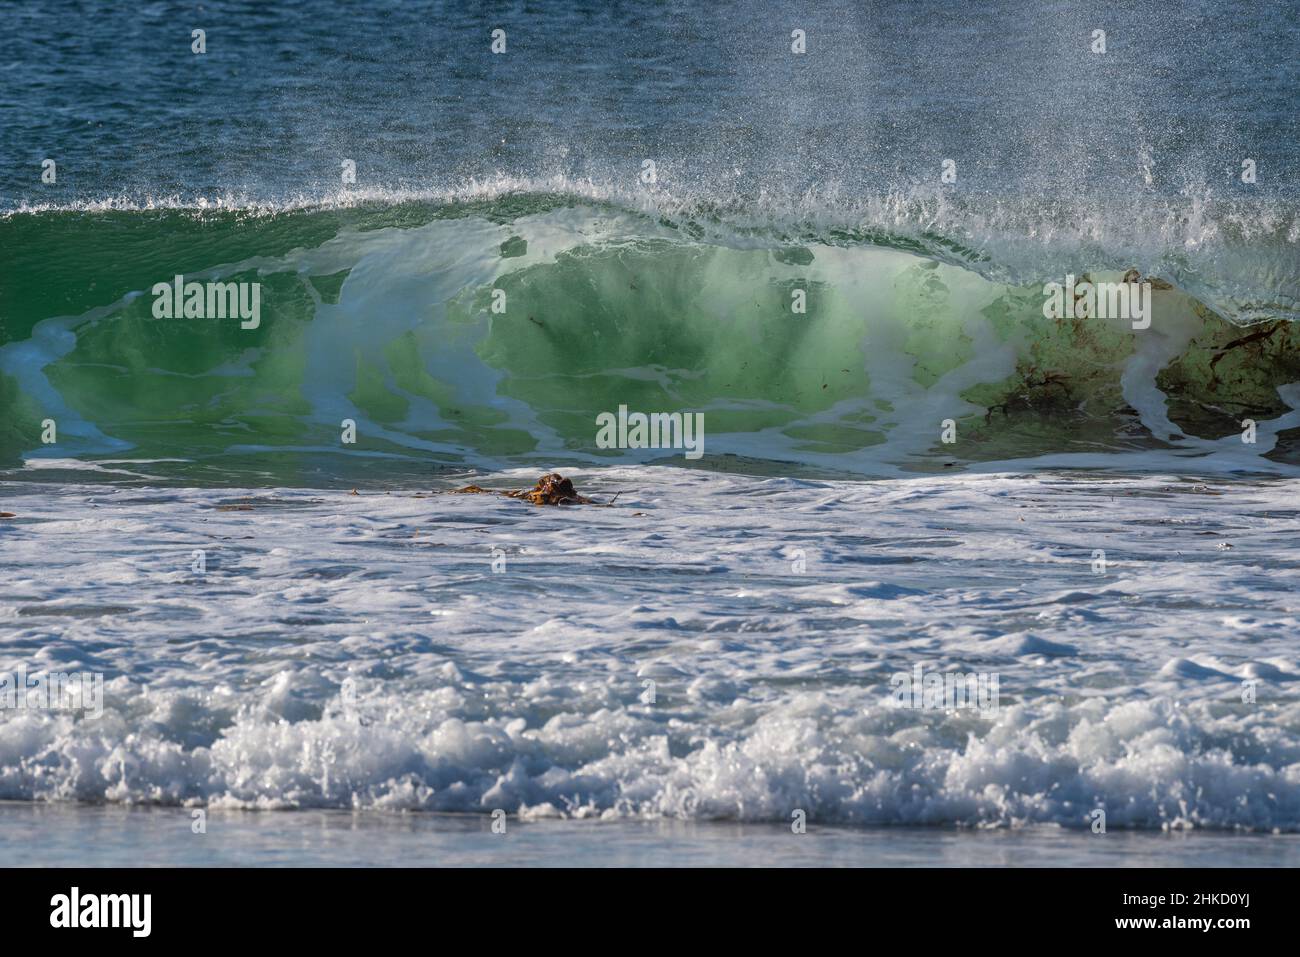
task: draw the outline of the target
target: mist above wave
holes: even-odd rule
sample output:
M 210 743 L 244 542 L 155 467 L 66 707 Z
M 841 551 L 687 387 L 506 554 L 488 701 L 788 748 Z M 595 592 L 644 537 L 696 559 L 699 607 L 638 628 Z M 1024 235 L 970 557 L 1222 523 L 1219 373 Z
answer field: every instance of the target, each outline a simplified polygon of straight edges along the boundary
M 197 194 L 130 193 L 64 202 L 23 203 L 0 214 L 0 219 L 48 214 L 175 211 L 200 217 L 221 214 L 259 218 L 302 212 L 429 206 L 439 215 L 489 213 L 497 203 L 506 216 L 557 205 L 595 203 L 674 225 L 700 241 L 760 246 L 789 242 L 815 242 L 835 245 L 882 244 L 972 269 L 991 280 L 1014 283 L 1058 281 L 1066 272 L 1132 268 L 1179 285 L 1229 318 L 1247 322 L 1300 316 L 1300 203 L 1283 197 L 1245 197 L 1201 185 L 1172 196 L 1151 191 L 1045 196 L 955 191 L 928 184 L 877 192 L 856 192 L 834 181 L 793 194 L 736 182 L 703 191 L 661 180 L 653 184 L 557 174 L 535 178 L 499 174 L 440 187 L 339 187 L 265 195 L 250 191 Z

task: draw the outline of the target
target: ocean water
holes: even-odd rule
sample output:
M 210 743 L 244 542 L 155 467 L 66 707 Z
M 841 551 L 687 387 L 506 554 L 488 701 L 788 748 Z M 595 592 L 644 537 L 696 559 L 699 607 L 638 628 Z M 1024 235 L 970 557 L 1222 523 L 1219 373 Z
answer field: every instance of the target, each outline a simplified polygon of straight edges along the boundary
M 0 707 L 0 835 L 40 835 L 99 835 L 88 863 L 123 863 L 157 821 L 185 832 L 152 845 L 152 863 L 310 863 L 417 835 L 451 863 L 501 863 L 490 826 L 500 818 L 528 862 L 931 863 L 1293 863 L 1300 828 L 1300 665 L 1295 537 L 1300 470 L 1300 29 L 1287 5 L 988 3 L 972 18 L 945 4 L 372 4 L 14 3 L 0 17 L 0 562 L 0 672 L 102 674 L 99 709 Z M 1044 317 L 1044 283 L 1133 277 L 1151 283 L 1150 320 Z M 620 409 L 702 416 L 702 448 L 603 448 L 597 422 Z M 158 293 L 175 280 L 259 285 L 255 318 L 158 318 Z M 553 508 L 454 488 L 523 489 L 557 469 L 597 504 Z M 970 674 L 983 703 L 898 695 L 900 682 Z M 220 849 L 188 839 L 192 812 L 207 814 Z

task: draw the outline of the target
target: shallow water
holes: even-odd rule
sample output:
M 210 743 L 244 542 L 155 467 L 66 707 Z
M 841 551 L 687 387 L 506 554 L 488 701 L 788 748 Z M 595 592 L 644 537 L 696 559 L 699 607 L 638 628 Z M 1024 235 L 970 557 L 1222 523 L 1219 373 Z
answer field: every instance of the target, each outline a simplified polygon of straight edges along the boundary
M 142 807 L 0 804 L 0 837 L 7 847 L 27 848 L 30 852 L 6 857 L 7 866 L 247 867 L 251 866 L 504 867 L 718 867 L 1293 867 L 1300 863 L 1300 837 L 1115 831 L 1100 835 L 1047 828 L 979 831 L 911 827 L 880 829 L 811 826 L 800 836 L 779 825 L 679 821 L 629 822 L 511 822 L 504 833 L 492 833 L 489 820 L 481 816 L 426 813 L 376 814 L 321 810 L 264 814 L 212 811 L 205 817 L 203 833 L 194 833 L 195 819 L 190 810 Z

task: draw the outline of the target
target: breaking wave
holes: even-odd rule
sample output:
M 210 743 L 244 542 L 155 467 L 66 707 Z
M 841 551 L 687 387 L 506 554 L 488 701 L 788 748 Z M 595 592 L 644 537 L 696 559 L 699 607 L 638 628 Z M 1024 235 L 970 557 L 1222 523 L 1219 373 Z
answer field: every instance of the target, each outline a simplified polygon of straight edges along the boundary
M 596 415 L 618 409 L 703 412 L 707 435 L 705 468 L 739 458 L 877 475 L 980 463 L 1124 455 L 1156 456 L 1165 470 L 1191 458 L 1201 468 L 1273 469 L 1296 460 L 1295 431 L 1300 425 L 1300 277 L 1296 254 L 1300 217 L 1284 201 L 1220 203 L 1210 196 L 1049 203 L 922 192 L 853 199 L 827 191 L 784 202 L 769 197 L 681 198 L 656 188 L 617 191 L 592 182 L 502 179 L 442 192 L 355 192 L 266 203 L 243 197 L 114 199 L 65 207 L 23 207 L 0 216 L 0 244 L 14 251 L 0 304 L 0 466 L 52 457 L 170 458 L 190 482 L 250 469 L 287 483 L 363 465 L 397 476 L 446 467 L 642 460 L 665 456 L 665 450 L 605 450 L 595 446 Z M 1116 320 L 1044 319 L 1042 284 L 1072 275 L 1117 282 L 1132 270 L 1153 282 L 1153 324 L 1143 331 Z M 180 274 L 187 280 L 260 282 L 262 311 L 258 329 L 223 320 L 155 320 L 150 289 Z M 338 441 L 345 418 L 358 423 L 355 446 Z M 940 442 L 942 421 L 957 424 L 954 444 Z M 42 442 L 44 421 L 57 422 L 58 442 Z M 1246 419 L 1256 422 L 1256 443 L 1240 441 Z M 800 290 L 806 311 L 791 311 Z

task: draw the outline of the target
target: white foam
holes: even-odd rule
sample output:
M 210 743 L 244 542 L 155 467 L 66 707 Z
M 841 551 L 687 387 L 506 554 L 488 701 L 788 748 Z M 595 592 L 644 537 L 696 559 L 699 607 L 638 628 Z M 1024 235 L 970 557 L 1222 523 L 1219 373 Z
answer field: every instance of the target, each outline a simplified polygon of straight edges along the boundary
M 4 526 L 0 666 L 107 672 L 105 718 L 90 722 L 67 714 L 0 711 L 0 798 L 273 807 L 409 808 L 550 815 L 788 820 L 795 808 L 822 822 L 1084 827 L 1099 806 L 1111 827 L 1300 830 L 1300 660 L 1295 653 L 1287 515 L 1300 481 L 1197 484 L 1174 478 L 957 476 L 864 483 L 815 482 L 639 468 L 575 474 L 579 489 L 599 497 L 624 489 L 616 509 L 540 509 L 507 498 L 278 490 L 273 493 L 7 487 L 5 505 L 29 521 Z M 890 708 L 890 676 L 919 664 L 927 670 L 998 673 L 1002 707 L 995 713 Z M 214 503 L 247 496 L 254 511 L 216 512 Z M 207 575 L 191 573 L 192 549 L 207 550 Z M 1096 548 L 1112 563 L 1103 576 L 1092 573 Z M 493 546 L 508 557 L 505 573 L 492 572 Z M 1243 680 L 1254 680 L 1254 702 L 1242 702 Z M 536 475 L 518 471 L 503 481 L 525 485 Z

